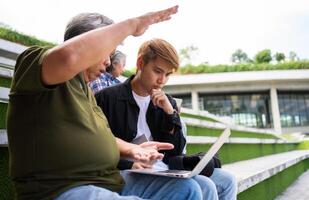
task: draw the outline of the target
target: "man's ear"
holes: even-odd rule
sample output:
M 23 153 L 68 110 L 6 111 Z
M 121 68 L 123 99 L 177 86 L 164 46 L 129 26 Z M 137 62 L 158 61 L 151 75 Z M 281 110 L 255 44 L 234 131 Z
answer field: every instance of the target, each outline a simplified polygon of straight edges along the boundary
M 137 68 L 137 70 L 141 70 L 141 69 L 143 65 L 143 61 L 141 56 L 139 56 L 137 60 L 136 66 Z

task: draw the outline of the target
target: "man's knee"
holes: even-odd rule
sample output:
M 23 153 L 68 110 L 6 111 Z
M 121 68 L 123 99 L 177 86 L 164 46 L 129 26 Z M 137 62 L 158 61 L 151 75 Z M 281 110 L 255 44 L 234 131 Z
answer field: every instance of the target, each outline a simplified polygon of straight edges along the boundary
M 202 192 L 201 188 L 197 182 L 193 179 L 192 178 L 190 179 L 178 179 L 177 182 L 178 187 L 182 188 L 181 189 L 180 191 L 186 191 L 186 193 L 182 193 L 187 195 L 188 199 L 202 199 Z
M 216 186 L 214 182 L 208 177 L 201 175 L 199 175 L 194 178 L 198 183 L 199 183 L 201 187 L 206 188 L 209 190 L 216 191 Z
M 106 189 L 91 185 L 84 185 L 82 186 L 78 186 L 67 191 L 63 193 L 58 197 L 57 196 L 56 200 L 65 200 L 84 199 L 94 199 L 98 197 L 99 197 L 102 199 L 116 199 L 120 196 L 117 193 L 110 191 Z
M 221 185 L 222 187 L 227 189 L 228 188 L 232 189 L 233 187 L 233 190 L 237 190 L 237 180 L 235 176 L 231 173 L 223 169 L 215 169 L 214 173 L 215 173 L 216 178 L 213 179 L 212 177 L 211 177 L 213 180 L 216 184 L 217 185 Z
M 221 169 L 222 170 L 225 177 L 226 181 L 230 183 L 230 185 L 237 185 L 237 180 L 235 176 L 236 175 L 234 175 L 231 173 L 225 170 Z

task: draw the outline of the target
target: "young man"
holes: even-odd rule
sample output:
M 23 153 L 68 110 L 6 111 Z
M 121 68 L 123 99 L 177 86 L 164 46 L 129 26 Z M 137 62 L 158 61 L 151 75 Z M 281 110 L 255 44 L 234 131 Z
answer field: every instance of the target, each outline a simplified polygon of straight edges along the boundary
M 65 42 L 53 48 L 35 46 L 28 49 L 19 56 L 16 63 L 10 95 L 7 117 L 7 127 L 9 143 L 11 175 L 14 182 L 18 199 L 55 199 L 59 200 L 88 199 L 140 199 L 136 196 L 149 199 L 161 199 L 165 197 L 173 199 L 193 199 L 200 198 L 200 191 L 189 181 L 180 182 L 170 179 L 162 179 L 152 178 L 141 180 L 137 175 L 130 183 L 124 183 L 117 169 L 117 164 L 120 156 L 135 160 L 148 161 L 159 159 L 164 156 L 156 150 L 173 148 L 171 144 L 159 143 L 145 143 L 139 146 L 127 143 L 120 139 L 115 139 L 110 130 L 105 117 L 96 103 L 91 91 L 87 86 L 87 82 L 95 79 L 105 70 L 109 57 L 116 47 L 129 35 L 140 36 L 152 24 L 170 19 L 171 15 L 177 13 L 177 6 L 168 9 L 129 19 L 115 24 L 108 18 L 96 13 L 79 14 L 68 24 L 65 34 Z M 181 192 L 177 191 L 174 187 L 175 185 Z M 147 184 L 148 180 L 152 185 Z
M 147 140 L 173 143 L 174 149 L 164 151 L 164 156 L 163 161 L 156 162 L 153 166 L 139 162 L 134 162 L 123 160 L 118 165 L 119 169 L 138 168 L 149 168 L 151 167 L 163 169 L 168 169 L 168 165 L 174 156 L 181 155 L 186 142 L 181 129 L 181 124 L 175 100 L 161 90 L 168 80 L 170 75 L 178 69 L 179 64 L 177 52 L 171 44 L 161 39 L 153 39 L 142 44 L 138 52 L 137 67 L 137 71 L 135 76 L 131 76 L 126 82 L 112 87 L 106 88 L 95 95 L 99 107 L 101 107 L 107 118 L 111 129 L 114 135 L 126 141 L 136 143 Z M 212 169 L 210 178 L 200 175 L 193 178 L 199 185 L 203 193 L 203 199 L 227 199 L 231 200 L 236 199 L 236 182 L 234 176 L 221 169 Z M 130 175 L 126 175 L 124 180 L 130 180 Z

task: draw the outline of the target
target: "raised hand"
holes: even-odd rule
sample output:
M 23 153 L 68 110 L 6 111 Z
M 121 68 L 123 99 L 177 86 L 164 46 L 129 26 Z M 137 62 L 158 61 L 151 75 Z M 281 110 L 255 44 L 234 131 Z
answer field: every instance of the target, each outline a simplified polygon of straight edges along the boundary
M 141 16 L 131 19 L 136 22 L 135 23 L 136 27 L 134 32 L 131 34 L 134 36 L 139 36 L 143 34 L 148 28 L 150 25 L 164 21 L 171 19 L 171 15 L 175 14 L 178 10 L 178 6 L 173 6 L 173 7 L 166 9 L 154 12 L 151 12 Z

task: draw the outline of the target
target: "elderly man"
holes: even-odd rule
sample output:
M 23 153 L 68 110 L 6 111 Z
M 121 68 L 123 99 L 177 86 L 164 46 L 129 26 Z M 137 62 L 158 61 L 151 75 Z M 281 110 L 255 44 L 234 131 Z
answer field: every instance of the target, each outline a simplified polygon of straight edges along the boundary
M 7 118 L 7 125 L 11 165 L 11 173 L 16 189 L 18 199 L 55 199 L 59 200 L 88 199 L 137 199 L 141 198 L 154 199 L 200 199 L 200 192 L 188 179 L 178 183 L 171 179 L 150 178 L 141 180 L 138 176 L 131 182 L 125 184 L 116 167 L 120 156 L 136 160 L 146 161 L 158 159 L 164 157 L 156 150 L 173 148 L 173 145 L 165 143 L 146 143 L 139 146 L 127 143 L 119 139 L 115 139 L 109 128 L 106 118 L 96 103 L 91 91 L 87 86 L 87 82 L 93 80 L 104 72 L 110 56 L 116 47 L 129 35 L 140 36 L 152 24 L 170 19 L 171 15 L 177 13 L 177 6 L 171 8 L 129 19 L 115 24 L 107 17 L 94 13 L 81 14 L 73 18 L 67 27 L 65 34 L 65 42 L 53 48 L 33 46 L 22 53 L 17 60 L 11 90 Z M 147 182 L 156 183 L 151 185 Z

